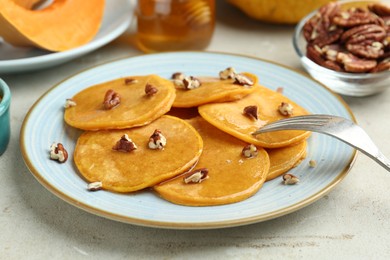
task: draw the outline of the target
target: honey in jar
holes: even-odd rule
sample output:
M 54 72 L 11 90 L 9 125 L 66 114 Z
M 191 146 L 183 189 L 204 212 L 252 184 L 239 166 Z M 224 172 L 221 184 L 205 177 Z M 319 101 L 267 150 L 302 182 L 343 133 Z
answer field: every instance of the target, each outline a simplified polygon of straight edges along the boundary
M 215 25 L 215 0 L 138 0 L 138 4 L 136 9 L 137 23 L 137 30 L 136 43 L 138 48 L 145 52 L 175 51 L 178 50 L 196 50 L 203 49 L 207 47 L 212 37 Z

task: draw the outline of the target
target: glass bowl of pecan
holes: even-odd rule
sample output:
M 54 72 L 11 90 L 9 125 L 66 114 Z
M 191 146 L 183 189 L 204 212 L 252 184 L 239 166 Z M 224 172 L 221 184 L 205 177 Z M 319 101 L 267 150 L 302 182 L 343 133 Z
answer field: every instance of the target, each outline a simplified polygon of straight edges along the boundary
M 303 66 L 311 76 L 339 94 L 351 96 L 366 96 L 375 94 L 383 91 L 390 86 L 390 4 L 376 1 L 340 1 L 327 4 L 303 18 L 296 26 L 293 39 L 293 44 Z

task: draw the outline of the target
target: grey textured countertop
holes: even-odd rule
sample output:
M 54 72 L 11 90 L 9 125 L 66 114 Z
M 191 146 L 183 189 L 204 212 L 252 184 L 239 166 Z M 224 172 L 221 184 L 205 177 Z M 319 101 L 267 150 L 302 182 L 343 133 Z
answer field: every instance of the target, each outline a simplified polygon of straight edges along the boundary
M 347 177 L 330 193 L 314 203 L 294 213 L 261 223 L 238 227 L 212 230 L 174 230 L 147 228 L 113 221 L 88 213 L 61 200 L 44 188 L 30 173 L 23 161 L 19 146 L 19 132 L 24 118 L 29 109 L 44 92 L 57 83 L 82 70 L 108 61 L 141 54 L 130 43 L 131 29 L 115 41 L 92 53 L 62 65 L 48 69 L 15 75 L 1 75 L 12 90 L 11 120 L 12 136 L 7 151 L 0 158 L 0 259 L 83 259 L 87 258 L 102 259 L 197 259 L 201 258 L 214 259 L 263 259 L 332 259 L 388 259 L 390 252 L 389 238 L 390 230 L 390 192 L 389 173 L 361 153 Z M 213 39 L 207 50 L 248 55 L 274 61 L 297 69 L 302 70 L 291 43 L 293 26 L 269 25 L 249 19 L 237 10 L 223 1 L 219 1 L 217 25 Z M 390 122 L 388 115 L 390 108 L 390 91 L 378 95 L 362 98 L 344 97 L 359 122 L 386 155 L 390 155 Z

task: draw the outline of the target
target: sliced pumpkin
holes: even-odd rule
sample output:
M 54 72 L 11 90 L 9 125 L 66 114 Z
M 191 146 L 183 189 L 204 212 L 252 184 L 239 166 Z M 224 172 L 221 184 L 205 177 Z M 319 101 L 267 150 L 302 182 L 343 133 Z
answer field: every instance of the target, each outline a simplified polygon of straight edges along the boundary
M 287 117 L 280 113 L 278 108 L 283 103 L 293 105 L 293 116 L 309 114 L 306 110 L 286 97 L 279 93 L 261 86 L 256 86 L 255 92 L 239 100 L 231 102 L 217 103 L 203 105 L 198 108 L 200 115 L 209 122 L 221 130 L 226 132 L 246 142 L 255 144 L 255 145 L 267 148 L 277 148 L 293 144 L 305 140 L 311 132 L 294 130 L 271 132 L 260 134 L 254 137 L 252 133 L 262 126 L 269 122 L 275 121 Z M 244 109 L 249 106 L 253 106 L 257 107 L 257 113 L 258 119 L 247 116 L 243 113 Z
M 185 183 L 183 175 L 173 179 L 154 186 L 154 190 L 163 198 L 173 203 L 190 206 L 206 206 L 226 204 L 241 201 L 251 196 L 259 190 L 263 184 L 267 175 L 270 163 L 268 155 L 264 149 L 259 148 L 257 156 L 250 158 L 246 158 L 241 155 L 243 149 L 247 144 L 217 129 L 201 118 L 199 117 L 188 120 L 200 134 L 204 142 L 204 149 L 198 163 L 190 174 L 198 169 L 208 169 L 207 179 L 199 183 Z
M 304 141 L 297 144 L 280 148 L 272 149 L 266 149 L 270 159 L 270 168 L 267 177 L 266 181 L 271 180 L 279 176 L 288 171 L 292 168 L 297 166 L 306 156 L 306 151 L 307 143 L 308 142 Z
M 175 97 L 175 89 L 173 83 L 156 75 L 148 75 L 146 76 L 134 76 L 116 79 L 111 81 L 95 85 L 85 89 L 76 94 L 71 100 L 77 105 L 66 108 L 64 116 L 65 121 L 70 125 L 77 128 L 87 130 L 116 129 L 120 129 L 141 126 L 149 123 L 158 118 L 170 110 Z M 103 104 L 106 93 L 111 90 L 120 95 L 120 104 L 110 109 L 105 108 Z M 146 94 L 145 90 L 147 85 L 154 87 L 158 91 L 151 95 Z
M 176 98 L 173 107 L 179 107 L 183 108 L 194 107 L 209 103 L 231 101 L 240 99 L 254 91 L 253 86 L 246 86 L 235 84 L 233 79 L 226 79 L 222 80 L 218 78 L 206 77 L 200 79 L 201 83 L 200 87 L 189 90 L 178 88 L 176 90 Z M 241 73 L 252 80 L 256 84 L 258 80 L 256 76 L 252 74 L 248 73 Z
M 15 46 L 33 46 L 51 51 L 65 51 L 85 44 L 92 40 L 100 28 L 103 17 L 105 2 L 104 0 L 53 0 L 52 4 L 45 8 L 40 10 L 31 10 L 27 8 L 30 3 L 25 0 L 19 3 L 12 0 L 2 0 L 0 3 L 0 36 L 7 42 Z
M 252 18 L 268 22 L 282 24 L 295 24 L 307 14 L 316 9 L 329 2 L 334 0 L 280 0 L 276 1 L 262 0 L 227 0 L 232 4 L 240 9 L 247 15 Z
M 188 123 L 178 118 L 169 116 L 163 116 L 147 126 L 136 128 L 119 130 L 87 131 L 80 136 L 75 147 L 74 158 L 75 163 L 81 174 L 88 182 L 102 182 L 103 189 L 119 192 L 131 192 L 155 185 L 160 182 L 173 177 L 181 173 L 191 167 L 198 159 L 202 151 L 203 146 L 203 142 L 197 131 Z M 151 150 L 148 145 L 149 139 L 156 129 L 160 130 L 162 135 L 166 138 L 166 145 L 161 149 Z M 126 152 L 119 151 L 112 149 L 125 133 L 134 142 L 137 147 L 135 150 Z

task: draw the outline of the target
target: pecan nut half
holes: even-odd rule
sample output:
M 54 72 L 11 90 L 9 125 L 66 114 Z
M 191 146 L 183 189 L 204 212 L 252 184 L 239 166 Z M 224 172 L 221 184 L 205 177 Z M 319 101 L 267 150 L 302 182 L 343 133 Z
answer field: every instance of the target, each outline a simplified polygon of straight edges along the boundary
M 246 158 L 253 158 L 257 156 L 258 152 L 258 151 L 257 147 L 253 144 L 249 144 L 245 146 L 242 151 L 242 155 Z
M 383 60 L 378 63 L 376 67 L 371 70 L 371 72 L 380 72 L 390 70 L 390 58 L 387 58 Z
M 343 64 L 345 71 L 350 72 L 359 73 L 368 72 L 374 69 L 377 65 L 377 61 L 375 60 L 371 60 L 361 59 L 349 53 L 348 54 L 339 52 L 337 56 L 337 61 Z
M 283 182 L 286 185 L 294 185 L 298 183 L 299 182 L 299 178 L 296 176 L 292 174 L 288 173 L 287 173 L 282 176 Z
M 129 85 L 134 84 L 138 82 L 138 80 L 134 78 L 125 78 L 124 81 L 125 85 Z
M 189 90 L 197 88 L 201 86 L 201 83 L 199 79 L 193 76 L 188 76 L 190 77 L 185 77 L 183 80 L 183 84 L 185 89 Z
M 116 143 L 112 148 L 113 150 L 123 152 L 130 152 L 136 150 L 137 148 L 136 144 L 129 138 L 127 134 L 124 134 Z
M 385 17 L 390 16 L 390 6 L 377 2 L 379 3 L 374 3 L 368 4 L 367 9 L 376 14 L 381 17 Z
M 327 5 L 325 5 L 319 9 L 318 13 L 306 22 L 303 28 L 303 34 L 305 38 L 308 43 L 320 46 L 320 47 L 331 44 L 337 41 L 340 37 L 343 31 L 342 29 L 334 25 L 332 21 L 334 16 L 339 12 L 340 8 L 340 4 L 336 2 L 332 2 Z
M 365 24 L 363 25 L 357 26 L 345 31 L 341 37 L 341 41 L 345 43 L 347 50 L 351 53 L 358 56 L 369 59 L 376 59 L 384 55 L 384 46 L 381 42 L 386 38 L 386 30 L 381 26 L 373 24 Z
M 68 157 L 68 153 L 67 151 L 61 143 L 53 143 L 50 148 L 50 159 L 58 161 L 60 163 L 64 163 L 67 161 Z
M 357 73 L 377 72 L 390 69 L 385 62 L 380 63 L 390 55 L 390 6 L 383 3 L 378 3 L 368 4 L 367 8 L 359 7 L 352 7 L 345 10 L 340 7 L 340 3 L 330 3 L 318 9 L 320 10 L 308 20 L 303 27 L 303 35 L 307 42 L 306 51 L 306 56 L 314 62 L 326 68 L 337 71 Z M 378 63 L 382 64 L 376 68 Z
M 220 79 L 224 80 L 229 79 L 234 79 L 236 74 L 236 70 L 232 67 L 229 67 L 224 70 L 219 72 L 219 75 Z
M 253 80 L 246 76 L 242 74 L 239 73 L 234 75 L 234 84 L 237 84 L 243 86 L 253 86 L 254 84 Z
M 253 105 L 249 106 L 246 106 L 243 111 L 243 114 L 248 117 L 256 120 L 258 119 L 258 107 Z
M 73 99 L 68 98 L 68 100 L 67 98 L 64 106 L 64 108 L 66 108 L 75 107 L 77 104 Z
M 184 74 L 180 73 L 174 73 L 172 76 L 173 80 L 173 84 L 174 83 L 176 87 L 181 88 L 187 90 L 191 90 L 197 88 L 199 88 L 201 85 L 201 81 L 197 78 L 193 76 L 185 76 Z
M 87 186 L 88 191 L 97 191 L 102 190 L 103 187 L 102 182 L 98 181 L 90 183 Z
M 182 80 L 186 77 L 185 76 L 182 72 L 176 72 L 172 74 L 171 78 L 174 80 Z
M 165 137 L 161 132 L 159 129 L 155 129 L 154 133 L 150 136 L 148 146 L 151 149 L 157 150 L 156 149 L 162 150 L 166 145 L 167 141 Z
M 334 50 L 326 50 L 327 45 L 323 47 L 325 48 L 320 48 L 319 46 L 315 45 L 308 45 L 307 48 L 307 52 L 306 54 L 309 59 L 313 61 L 319 65 L 332 70 L 339 71 L 343 71 L 343 68 L 336 62 L 336 58 L 334 56 L 338 57 L 337 56 L 338 51 Z
M 285 116 L 292 116 L 293 114 L 294 107 L 289 103 L 285 102 L 281 102 L 281 103 L 278 108 L 279 113 Z
M 155 95 L 158 91 L 158 89 L 154 86 L 148 83 L 147 83 L 145 87 L 145 93 L 147 96 L 151 96 Z
M 193 183 L 200 183 L 208 178 L 208 172 L 209 172 L 207 168 L 202 168 L 195 170 L 186 174 L 183 179 L 184 183 L 188 184 Z
M 104 98 L 103 105 L 106 110 L 109 110 L 119 105 L 121 101 L 120 95 L 113 90 L 111 89 L 109 89 L 106 93 Z
M 333 23 L 339 26 L 344 27 L 351 27 L 368 24 L 378 24 L 383 25 L 384 23 L 382 19 L 376 15 L 361 8 L 351 8 L 347 10 L 339 12 L 333 19 Z

